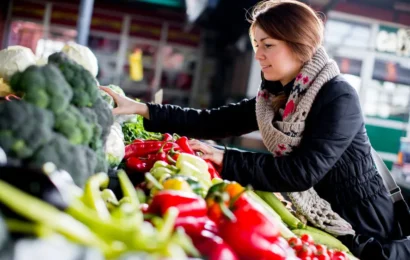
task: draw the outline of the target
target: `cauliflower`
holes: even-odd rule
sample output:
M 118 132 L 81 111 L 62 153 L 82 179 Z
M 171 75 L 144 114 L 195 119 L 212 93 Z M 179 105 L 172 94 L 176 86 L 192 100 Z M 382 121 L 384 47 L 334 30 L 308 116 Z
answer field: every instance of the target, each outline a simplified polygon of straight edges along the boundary
M 100 89 L 100 93 L 103 99 L 107 102 L 111 109 L 115 107 L 116 105 L 113 98 L 107 93 L 105 91 L 101 90 Z M 109 88 L 118 94 L 124 96 L 126 96 L 124 91 L 123 91 L 121 87 L 111 84 L 105 87 Z
M 116 122 L 111 126 L 111 130 L 107 138 L 105 150 L 107 158 L 108 163 L 110 168 L 114 168 L 118 166 L 122 160 L 125 154 L 124 136 L 122 132 L 122 128 L 120 124 Z
M 21 46 L 11 46 L 6 49 L 0 50 L 0 78 L 3 78 L 5 82 L 9 82 L 12 75 L 17 72 L 25 70 L 28 67 L 37 63 L 36 58 L 33 52 L 28 48 Z
M 66 53 L 67 56 L 82 66 L 91 73 L 94 78 L 97 76 L 98 72 L 98 62 L 96 57 L 93 53 L 88 47 L 73 42 L 69 42 L 71 43 L 68 43 L 63 47 L 62 52 Z

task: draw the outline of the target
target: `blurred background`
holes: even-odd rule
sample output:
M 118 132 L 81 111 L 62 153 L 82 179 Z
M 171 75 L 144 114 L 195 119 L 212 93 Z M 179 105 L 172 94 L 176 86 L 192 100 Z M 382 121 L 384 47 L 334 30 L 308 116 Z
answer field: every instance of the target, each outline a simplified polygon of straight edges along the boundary
M 66 42 L 74 41 L 89 46 L 97 57 L 99 66 L 98 79 L 101 85 L 114 84 L 121 86 L 128 95 L 148 102 L 153 100 L 156 92 L 163 88 L 163 103 L 200 108 L 212 108 L 255 96 L 260 80 L 260 66 L 254 61 L 252 49 L 248 36 L 248 23 L 245 15 L 258 0 L 55 0 L 0 0 L 0 42 L 3 48 L 13 45 L 27 46 L 39 57 L 46 59 L 49 54 L 60 50 Z M 410 142 L 407 137 L 410 130 L 410 0 L 305 0 L 304 2 L 323 14 L 326 27 L 324 44 L 330 56 L 336 60 L 343 74 L 359 93 L 369 138 L 402 187 L 410 190 Z M 226 145 L 254 151 L 266 151 L 258 131 L 244 136 L 222 140 Z

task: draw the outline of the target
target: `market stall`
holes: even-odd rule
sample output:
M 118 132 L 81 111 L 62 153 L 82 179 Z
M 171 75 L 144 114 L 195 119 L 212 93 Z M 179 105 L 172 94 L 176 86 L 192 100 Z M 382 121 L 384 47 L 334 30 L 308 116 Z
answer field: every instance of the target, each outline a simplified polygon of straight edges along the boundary
M 51 54 L 45 64 L 39 66 L 33 53 L 25 47 L 17 46 L 0 51 L 0 56 L 5 62 L 0 70 L 2 97 L 0 104 L 0 259 L 187 259 L 191 258 L 220 260 L 239 259 L 328 259 L 333 260 L 354 259 L 346 246 L 333 236 L 309 225 L 306 220 L 296 217 L 291 205 L 278 194 L 260 191 L 221 179 L 217 168 L 209 161 L 204 160 L 189 147 L 188 137 L 172 133 L 154 133 L 145 131 L 141 115 L 113 116 L 111 111 L 116 105 L 113 99 L 99 88 L 91 65 L 84 61 L 93 60 L 93 54 L 88 48 L 77 45 L 67 45 L 59 52 Z M 119 86 L 109 85 L 110 89 L 121 95 L 126 95 Z

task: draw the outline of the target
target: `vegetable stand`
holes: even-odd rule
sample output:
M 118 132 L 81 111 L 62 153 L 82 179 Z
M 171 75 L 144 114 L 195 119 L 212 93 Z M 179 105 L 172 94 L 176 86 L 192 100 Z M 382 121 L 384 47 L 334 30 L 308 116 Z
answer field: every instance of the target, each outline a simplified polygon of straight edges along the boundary
M 3 79 L 8 88 L 9 94 L 17 98 L 0 100 L 0 147 L 8 161 L 0 159 L 0 259 L 138 259 L 200 259 L 227 260 L 264 259 L 268 260 L 285 259 L 327 259 L 331 260 L 354 259 L 347 247 L 334 237 L 298 219 L 274 193 L 255 191 L 248 187 L 221 179 L 218 171 L 210 161 L 203 160 L 188 144 L 189 137 L 181 136 L 176 133 L 153 133 L 145 131 L 141 116 L 113 116 L 111 110 L 115 105 L 112 99 L 98 89 L 94 76 L 86 69 L 70 58 L 70 53 L 52 53 L 46 65 L 40 66 L 33 64 L 25 68 L 17 68 L 10 79 Z M 124 96 L 123 91 L 118 86 L 110 85 L 111 89 Z M 47 252 L 45 256 L 40 256 L 42 252 Z

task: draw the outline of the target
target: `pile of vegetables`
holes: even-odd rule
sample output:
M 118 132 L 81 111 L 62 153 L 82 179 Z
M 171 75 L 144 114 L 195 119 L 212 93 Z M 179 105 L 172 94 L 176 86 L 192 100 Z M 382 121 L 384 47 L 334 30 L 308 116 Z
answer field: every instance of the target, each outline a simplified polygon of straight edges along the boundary
M 32 165 L 40 168 L 45 162 L 53 162 L 58 168 L 63 169 L 70 173 L 78 185 L 82 186 L 91 175 L 97 172 L 107 172 L 108 168 L 105 151 L 105 144 L 113 123 L 113 118 L 110 107 L 102 98 L 95 79 L 87 70 L 67 57 L 63 52 L 53 54 L 49 58 L 49 63 L 43 66 L 32 65 L 21 71 L 16 72 L 11 76 L 9 84 L 12 91 L 22 99 L 0 103 L 0 145 L 11 159 L 24 165 Z
M 307 225 L 294 216 L 274 193 L 258 191 L 221 179 L 218 169 L 209 161 L 204 160 L 189 146 L 188 137 L 175 134 L 147 132 L 143 126 L 143 117 L 134 115 L 113 116 L 110 110 L 116 106 L 113 99 L 98 88 L 98 83 L 95 78 L 98 68 L 91 52 L 84 46 L 69 44 L 60 52 L 52 54 L 45 65 L 40 66 L 30 59 L 26 63 L 0 70 L 0 91 L 8 95 L 4 101 L 0 101 L 0 152 L 4 150 L 9 164 L 4 165 L 4 154 L 0 153 L 0 258 L 2 247 L 16 234 L 20 237 L 34 237 L 44 240 L 58 236 L 73 244 L 99 251 L 99 259 L 123 259 L 127 255 L 138 257 L 143 254 L 143 259 L 188 259 L 192 257 L 215 260 L 254 260 L 300 259 L 334 260 L 355 259 L 341 242 L 329 234 Z M 27 49 L 15 47 L 8 50 L 0 51 L 0 56 L 20 58 L 27 55 Z M 119 86 L 107 86 L 121 95 L 126 95 Z

